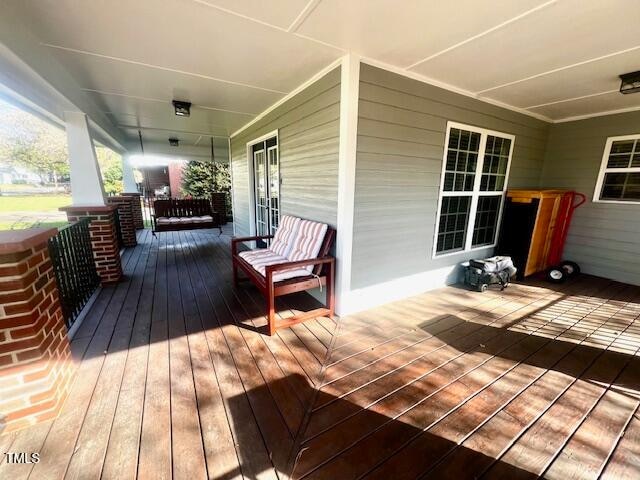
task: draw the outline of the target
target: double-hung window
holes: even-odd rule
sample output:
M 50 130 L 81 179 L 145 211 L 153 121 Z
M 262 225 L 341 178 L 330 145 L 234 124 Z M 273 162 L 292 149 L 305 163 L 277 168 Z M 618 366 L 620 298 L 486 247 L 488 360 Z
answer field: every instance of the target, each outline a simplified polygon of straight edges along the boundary
M 634 135 L 608 138 L 606 144 L 598 179 L 594 195 L 594 201 L 599 202 L 630 203 L 640 203 L 640 134 Z
M 439 199 L 434 250 L 434 256 L 438 256 L 480 248 L 494 246 L 496 241 L 515 137 L 511 135 L 470 126 L 448 122 Z

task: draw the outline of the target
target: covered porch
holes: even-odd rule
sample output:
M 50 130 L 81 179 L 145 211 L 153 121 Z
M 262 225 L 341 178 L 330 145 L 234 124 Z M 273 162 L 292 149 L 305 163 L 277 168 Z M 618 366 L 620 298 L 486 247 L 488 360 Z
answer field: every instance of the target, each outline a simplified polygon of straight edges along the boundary
M 425 2 L 298 0 L 231 2 L 225 0 L 43 1 L 5 2 L 0 20 L 0 97 L 66 131 L 72 205 L 64 208 L 71 227 L 0 233 L 0 479 L 323 479 L 640 478 L 640 94 L 637 31 L 640 13 L 634 0 L 556 0 Z M 498 255 L 512 256 L 525 276 L 505 290 L 473 291 L 461 284 L 466 261 Z M 272 248 L 288 216 L 319 227 L 290 229 L 277 263 L 252 262 L 254 284 L 233 285 L 231 240 Z M 276 268 L 327 260 L 333 273 L 311 268 L 288 279 L 336 293 L 325 316 L 293 324 L 299 313 L 312 311 L 325 293 L 312 290 L 274 298 Z M 208 175 L 197 195 L 172 186 L 171 164 L 198 161 Z M 97 142 L 121 154 L 121 189 L 108 196 L 96 152 Z M 543 198 L 546 190 L 587 199 L 572 221 Z M 547 283 L 538 277 L 566 260 L 577 266 L 564 284 Z M 505 214 L 513 197 L 526 207 L 528 230 Z M 228 166 L 224 192 L 214 189 L 215 168 Z M 563 225 L 553 262 L 547 261 L 553 240 L 555 225 Z M 275 311 L 283 328 L 269 332 L 266 318 Z M 546 260 L 527 270 L 534 249 Z M 501 234 L 514 231 L 521 241 L 510 245 Z M 335 244 L 321 239 L 319 232 L 335 232 Z
M 334 321 L 320 318 L 265 336 L 264 299 L 253 286 L 232 287 L 228 228 L 222 236 L 208 230 L 161 233 L 156 241 L 147 229 L 138 233 L 138 245 L 123 254 L 124 282 L 103 288 L 72 342 L 73 358 L 80 365 L 66 403 L 56 419 L 0 437 L 3 452 L 39 452 L 40 463 L 15 464 L 1 458 L 0 476 L 13 479 L 104 478 L 345 478 L 550 478 L 637 478 L 640 473 L 638 458 L 640 385 L 640 288 L 586 275 L 559 286 L 533 281 L 481 294 L 455 285 Z M 280 316 L 311 307 L 312 298 L 301 293 L 278 304 Z

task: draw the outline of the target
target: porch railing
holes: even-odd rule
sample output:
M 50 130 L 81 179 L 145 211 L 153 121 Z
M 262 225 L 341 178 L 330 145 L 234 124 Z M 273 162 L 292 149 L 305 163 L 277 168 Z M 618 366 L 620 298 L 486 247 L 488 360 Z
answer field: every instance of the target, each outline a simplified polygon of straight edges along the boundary
M 91 245 L 89 229 L 90 219 L 83 219 L 60 230 L 57 235 L 49 239 L 49 250 L 56 278 L 62 309 L 67 327 L 70 328 L 100 283 L 100 278 L 97 273 Z

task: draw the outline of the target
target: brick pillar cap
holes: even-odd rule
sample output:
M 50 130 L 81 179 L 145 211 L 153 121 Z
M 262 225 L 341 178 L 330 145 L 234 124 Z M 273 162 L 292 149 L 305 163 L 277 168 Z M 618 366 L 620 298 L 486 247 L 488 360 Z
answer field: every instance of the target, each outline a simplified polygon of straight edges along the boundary
M 107 197 L 106 201 L 108 202 L 114 200 L 119 201 L 117 200 L 121 201 L 125 200 L 126 201 L 131 201 L 131 197 L 130 195 L 126 195 L 122 194 L 120 195 L 114 195 Z
M 13 230 L 6 230 L 0 231 L 0 254 L 8 254 L 22 252 L 41 244 L 59 232 L 56 228 L 29 228 L 31 229 Z
M 87 206 L 77 205 L 68 205 L 70 206 L 60 207 L 59 210 L 62 211 L 75 213 L 80 212 L 110 212 L 118 209 L 117 205 L 91 205 Z

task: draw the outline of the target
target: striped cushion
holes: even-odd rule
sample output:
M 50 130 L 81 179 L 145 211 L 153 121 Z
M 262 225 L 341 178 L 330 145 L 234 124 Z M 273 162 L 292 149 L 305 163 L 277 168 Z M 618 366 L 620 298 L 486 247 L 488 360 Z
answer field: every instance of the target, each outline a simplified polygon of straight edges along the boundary
M 241 252 L 240 255 L 257 271 L 264 276 L 266 276 L 266 266 L 284 263 L 288 262 L 288 259 L 266 249 L 262 249 L 245 252 Z M 300 268 L 294 268 L 275 273 L 272 279 L 276 282 L 291 278 L 310 275 L 307 270 Z
M 308 220 L 300 220 L 298 231 L 290 253 L 287 257 L 290 261 L 296 261 L 300 260 L 313 259 L 317 258 L 319 252 L 328 228 L 327 224 L 317 222 Z M 307 272 L 312 272 L 313 266 L 304 267 Z
M 266 249 L 256 249 L 252 250 L 240 251 L 238 255 L 248 262 L 250 265 L 253 260 L 270 255 L 274 253 Z
M 269 248 L 273 252 L 283 257 L 287 257 L 291 251 L 293 246 L 293 242 L 296 237 L 301 220 L 300 218 L 286 215 L 281 218 L 276 232 Z

